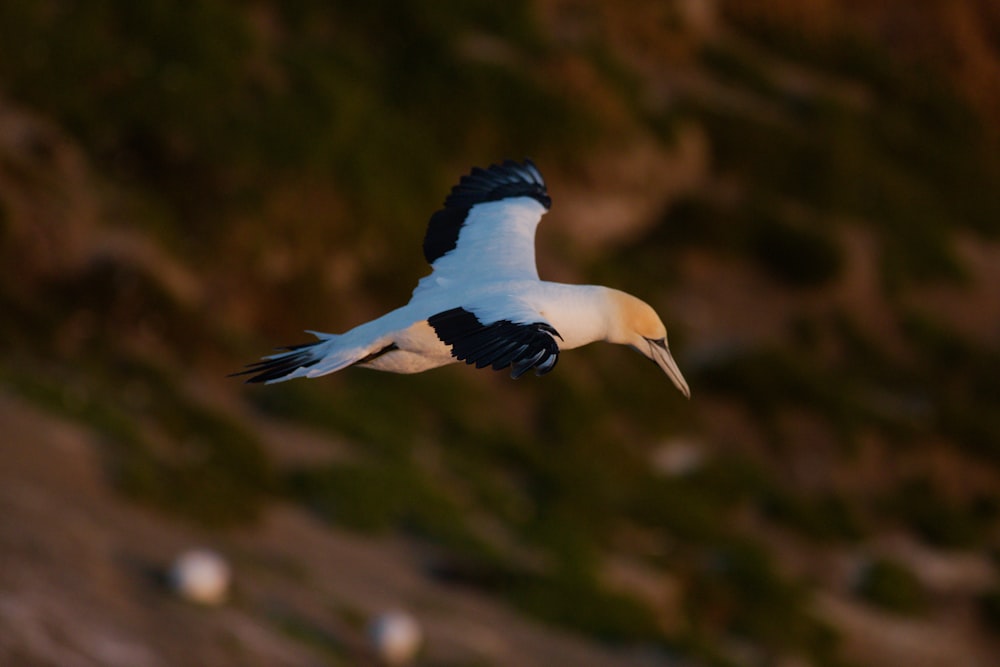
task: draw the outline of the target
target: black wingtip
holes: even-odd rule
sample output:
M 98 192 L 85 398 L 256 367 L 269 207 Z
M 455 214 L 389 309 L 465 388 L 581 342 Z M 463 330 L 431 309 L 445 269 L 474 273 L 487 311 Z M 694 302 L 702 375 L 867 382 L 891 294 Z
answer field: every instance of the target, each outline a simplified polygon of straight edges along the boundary
M 551 199 L 540 171 L 530 158 L 526 158 L 521 163 L 508 159 L 499 164 L 491 164 L 488 168 L 474 167 L 454 186 L 444 202 L 444 206 L 431 216 L 423 245 L 424 257 L 431 264 L 456 246 L 459 233 L 471 208 L 479 204 L 515 197 L 531 197 L 548 209 L 551 207 Z
M 544 322 L 525 324 L 502 320 L 485 325 L 471 312 L 459 307 L 433 315 L 427 320 L 440 340 L 451 347 L 452 355 L 457 359 L 478 368 L 490 366 L 496 371 L 511 367 L 511 377 L 515 379 L 534 368 L 539 376 L 553 369 L 560 351 L 554 337 L 562 338 L 552 326 Z
M 301 368 L 306 368 L 314 365 L 321 360 L 313 356 L 310 349 L 321 341 L 286 346 L 278 349 L 285 350 L 285 353 L 250 364 L 244 369 L 227 375 L 229 377 L 252 376 L 244 380 L 244 384 L 255 384 L 278 380 Z
M 525 158 L 521 163 L 507 158 L 499 164 L 492 164 L 487 168 L 473 167 L 468 174 L 464 175 L 445 200 L 445 206 L 466 207 L 480 203 L 514 197 L 524 196 L 534 198 L 547 209 L 551 207 L 551 200 L 543 177 L 531 158 Z

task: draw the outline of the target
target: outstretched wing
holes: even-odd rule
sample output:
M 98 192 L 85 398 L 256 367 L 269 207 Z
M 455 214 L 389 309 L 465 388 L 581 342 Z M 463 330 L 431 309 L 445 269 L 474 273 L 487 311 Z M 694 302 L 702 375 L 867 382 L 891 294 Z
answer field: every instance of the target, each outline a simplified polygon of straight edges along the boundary
M 475 168 L 461 179 L 445 200 L 443 208 L 431 215 L 423 246 L 424 254 L 434 272 L 423 279 L 415 292 L 425 289 L 446 286 L 457 281 L 474 282 L 538 279 L 535 257 L 535 231 L 540 220 L 551 204 L 543 178 L 531 159 L 520 163 L 508 160 L 499 165 L 494 164 L 485 169 Z
M 487 324 L 482 323 L 472 312 L 460 307 L 442 312 L 428 318 L 428 322 L 442 342 L 451 347 L 452 356 L 480 368 L 491 366 L 495 371 L 512 367 L 511 376 L 516 379 L 532 368 L 536 369 L 536 374 L 542 375 L 552 370 L 558 361 L 559 348 L 555 338 L 562 336 L 547 322 L 535 322 L 526 324 L 503 320 Z

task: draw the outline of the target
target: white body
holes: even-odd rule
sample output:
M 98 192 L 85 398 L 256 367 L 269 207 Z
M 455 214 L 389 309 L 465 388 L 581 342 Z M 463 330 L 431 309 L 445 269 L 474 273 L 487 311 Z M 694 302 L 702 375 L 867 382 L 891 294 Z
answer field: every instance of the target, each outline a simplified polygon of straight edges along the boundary
M 450 307 L 456 297 L 461 296 L 463 305 L 485 322 L 518 317 L 517 321 L 528 323 L 542 320 L 552 325 L 564 338 L 557 343 L 562 351 L 606 338 L 607 324 L 594 314 L 601 312 L 597 306 L 607 300 L 607 288 L 536 281 L 511 281 L 480 286 L 464 285 L 458 295 L 447 289 L 428 290 L 421 294 L 419 288 L 408 304 L 339 335 L 314 332 L 324 342 L 316 347 L 329 348 L 328 357 L 314 367 L 301 369 L 303 377 L 316 377 L 345 367 L 391 343 L 399 347 L 359 366 L 397 373 L 416 373 L 459 361 L 452 354 L 450 347 L 441 342 L 427 321 L 429 317 Z

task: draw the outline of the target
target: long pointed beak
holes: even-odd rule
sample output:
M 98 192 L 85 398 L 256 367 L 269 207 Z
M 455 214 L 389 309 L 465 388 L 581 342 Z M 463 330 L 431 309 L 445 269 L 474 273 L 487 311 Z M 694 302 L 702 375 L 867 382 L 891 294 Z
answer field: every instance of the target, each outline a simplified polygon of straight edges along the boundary
M 690 389 L 677 364 L 666 345 L 661 345 L 654 343 L 649 346 L 652 351 L 652 358 L 657 364 L 670 378 L 676 387 L 683 393 L 686 398 L 690 399 L 691 394 Z

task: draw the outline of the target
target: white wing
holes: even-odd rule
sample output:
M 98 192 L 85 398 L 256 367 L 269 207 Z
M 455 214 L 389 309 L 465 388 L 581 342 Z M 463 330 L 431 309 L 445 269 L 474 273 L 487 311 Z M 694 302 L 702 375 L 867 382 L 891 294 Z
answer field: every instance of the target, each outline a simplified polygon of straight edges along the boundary
M 517 280 L 538 280 L 535 258 L 535 231 L 540 220 L 551 204 L 542 175 L 529 159 L 520 164 L 509 160 L 500 165 L 493 165 L 486 169 L 475 168 L 454 187 L 444 203 L 444 207 L 431 216 L 423 246 L 424 253 L 433 270 L 431 274 L 422 279 L 414 291 L 414 295 L 437 289 L 451 289 L 462 285 Z

